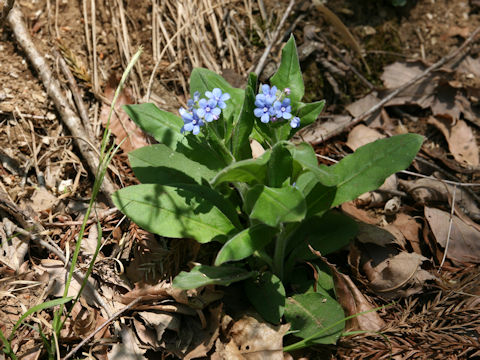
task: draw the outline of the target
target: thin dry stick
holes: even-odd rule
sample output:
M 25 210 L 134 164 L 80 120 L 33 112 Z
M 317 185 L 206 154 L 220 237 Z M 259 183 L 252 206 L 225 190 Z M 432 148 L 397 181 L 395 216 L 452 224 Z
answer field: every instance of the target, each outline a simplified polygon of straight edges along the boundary
M 68 84 L 73 96 L 74 101 L 83 124 L 85 130 L 89 139 L 95 140 L 91 126 L 87 110 L 81 94 L 75 79 L 70 69 L 66 63 L 63 57 L 55 49 L 54 54 L 57 58 L 59 62 L 60 68 L 62 72 L 67 79 Z
M 273 46 L 276 44 L 279 33 L 291 11 L 295 3 L 295 0 L 290 0 L 289 4 L 286 10 L 277 27 L 271 37 L 270 42 L 266 48 L 259 61 L 257 66 L 253 72 L 258 76 L 259 76 L 263 69 L 265 65 L 266 60 Z
M 15 2 L 15 0 L 5 0 L 2 12 L 0 16 L 0 28 L 2 28 L 5 20 L 7 17 Z
M 80 119 L 75 113 L 61 90 L 58 80 L 54 77 L 50 68 L 43 57 L 35 46 L 26 27 L 21 10 L 15 5 L 10 12 L 7 18 L 9 25 L 13 32 L 18 43 L 24 51 L 26 55 L 39 75 L 49 95 L 52 99 L 64 122 L 73 136 L 78 147 L 83 157 L 86 161 L 92 173 L 96 175 L 99 162 L 99 160 L 94 151 L 87 145 L 88 139 Z M 106 196 L 110 204 L 114 206 L 111 197 L 115 190 L 114 185 L 106 173 L 101 189 Z M 85 140 L 80 142 L 79 138 Z
M 64 357 L 63 360 L 67 360 L 72 357 L 75 353 L 89 341 L 98 333 L 109 324 L 119 316 L 123 313 L 130 309 L 142 300 L 142 297 L 138 297 L 123 308 L 118 311 L 115 313 L 101 325 L 90 334 L 84 339 Z
M 399 87 L 367 111 L 347 123 L 342 125 L 312 143 L 315 145 L 321 143 L 343 132 L 348 128 L 357 124 L 367 117 L 374 113 L 395 97 L 404 90 L 418 82 L 429 74 L 454 58 L 466 48 L 473 41 L 480 31 L 480 27 L 478 27 L 464 42 L 461 46 L 450 54 L 444 57 L 417 76 Z
M 446 242 L 444 253 L 442 260 L 439 267 L 438 272 L 440 272 L 443 265 L 446 259 L 447 254 L 449 245 L 451 232 L 453 224 L 453 217 L 455 205 L 456 191 L 456 185 L 454 185 L 452 200 L 451 211 L 449 221 L 449 225 Z

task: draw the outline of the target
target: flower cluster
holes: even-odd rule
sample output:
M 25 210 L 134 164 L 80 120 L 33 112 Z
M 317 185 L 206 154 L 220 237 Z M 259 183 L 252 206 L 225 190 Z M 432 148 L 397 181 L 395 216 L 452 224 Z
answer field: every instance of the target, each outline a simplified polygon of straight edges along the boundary
M 296 128 L 300 126 L 300 117 L 292 117 L 291 111 L 292 111 L 290 103 L 292 101 L 287 97 L 290 93 L 290 89 L 286 87 L 283 91 L 279 91 L 276 86 L 271 87 L 264 83 L 261 87 L 261 93 L 257 94 L 255 104 L 254 115 L 261 120 L 262 123 L 274 122 L 282 119 L 287 120 L 291 119 L 290 124 L 291 128 Z
M 226 106 L 225 100 L 226 101 L 230 99 L 230 95 L 227 93 L 222 93 L 221 89 L 215 88 L 211 91 L 205 92 L 206 99 L 202 97 L 200 100 L 200 93 L 195 91 L 193 98 L 188 100 L 187 103 L 188 108 L 180 108 L 179 112 L 184 122 L 184 125 L 181 130 L 182 133 L 186 131 L 191 132 L 196 135 L 200 132 L 200 128 L 205 125 L 205 122 L 211 122 L 219 119 L 221 112 Z

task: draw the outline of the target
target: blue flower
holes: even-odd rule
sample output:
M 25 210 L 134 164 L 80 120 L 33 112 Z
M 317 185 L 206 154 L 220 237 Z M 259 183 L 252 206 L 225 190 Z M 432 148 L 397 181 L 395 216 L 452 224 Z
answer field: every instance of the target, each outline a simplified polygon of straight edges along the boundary
M 282 102 L 278 101 L 275 102 L 273 106 L 275 113 L 276 117 L 280 119 L 282 118 L 285 119 L 290 119 L 292 116 L 291 111 L 290 100 L 289 98 L 285 98 Z
M 291 120 L 290 125 L 292 128 L 296 128 L 300 126 L 300 119 L 299 117 L 295 117 Z
M 200 131 L 200 127 L 204 125 L 204 122 L 200 119 L 196 110 L 195 109 L 190 112 L 184 108 L 180 108 L 179 111 L 182 118 L 184 122 L 184 125 L 181 130 L 181 133 L 184 133 L 186 131 L 190 132 L 190 131 L 195 135 L 197 135 Z
M 199 101 L 200 97 L 200 93 L 197 91 L 196 91 L 193 96 L 193 99 L 189 99 L 187 102 L 188 109 L 191 111 L 192 111 L 195 104 Z
M 230 94 L 226 93 L 222 93 L 222 90 L 218 88 L 214 88 L 211 92 L 209 91 L 205 92 L 205 96 L 210 99 L 215 100 L 217 105 L 220 109 L 224 109 L 226 106 L 225 101 L 230 99 Z
M 218 119 L 221 112 L 221 110 L 217 105 L 217 101 L 213 99 L 205 100 L 207 99 L 200 99 L 198 103 L 199 104 L 199 108 L 197 111 L 199 117 L 205 119 L 205 121 L 210 122 L 211 122 Z
M 267 102 L 265 98 L 258 95 L 262 95 L 263 94 L 258 94 L 256 98 L 255 105 L 257 108 L 254 109 L 254 115 L 261 120 L 262 123 L 268 123 L 270 120 L 270 116 L 274 116 L 274 110 L 269 102 Z
M 276 99 L 277 95 L 277 88 L 278 87 L 274 86 L 270 88 L 270 86 L 266 84 L 262 84 L 264 85 L 261 85 L 262 94 L 261 94 L 257 95 L 257 99 L 259 95 L 260 95 L 260 98 L 270 105 L 274 105 L 273 104 Z

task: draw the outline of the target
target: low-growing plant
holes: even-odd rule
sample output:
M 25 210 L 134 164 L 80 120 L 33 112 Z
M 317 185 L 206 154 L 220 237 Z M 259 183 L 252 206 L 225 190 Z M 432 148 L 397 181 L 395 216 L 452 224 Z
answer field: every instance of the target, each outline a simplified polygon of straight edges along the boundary
M 128 105 L 124 110 L 143 129 L 160 143 L 132 151 L 128 156 L 135 174 L 142 184 L 124 188 L 115 193 L 114 200 L 119 209 L 138 225 L 151 232 L 168 238 L 192 238 L 201 243 L 216 242 L 220 247 L 213 264 L 197 265 L 188 272 L 181 272 L 173 281 L 173 285 L 183 290 L 214 284 L 224 286 L 240 282 L 248 299 L 265 320 L 273 323 L 290 322 L 295 336 L 305 339 L 301 344 L 335 343 L 344 330 L 344 312 L 334 296 L 332 276 L 315 259 L 308 244 L 325 255 L 343 248 L 355 236 L 357 229 L 355 221 L 332 209 L 366 192 L 377 189 L 388 176 L 409 166 L 421 145 L 423 137 L 413 134 L 398 135 L 365 145 L 333 166 L 319 165 L 313 147 L 306 143 L 295 145 L 288 141 L 300 129 L 315 121 L 324 107 L 324 101 L 303 104 L 304 85 L 293 35 L 284 47 L 279 68 L 268 84 L 257 84 L 256 74 L 250 74 L 245 89 L 234 88 L 218 74 L 203 68 L 193 69 L 190 80 L 191 97 L 186 108 L 180 108 L 180 116 L 161 110 L 152 104 Z M 254 139 L 266 150 L 259 157 L 252 157 L 251 143 Z M 308 261 L 316 268 L 316 281 L 304 265 Z

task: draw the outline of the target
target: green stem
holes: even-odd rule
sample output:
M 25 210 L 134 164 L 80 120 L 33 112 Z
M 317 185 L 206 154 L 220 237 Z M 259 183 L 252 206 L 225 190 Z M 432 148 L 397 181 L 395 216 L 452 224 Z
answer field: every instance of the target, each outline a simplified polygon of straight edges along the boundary
M 281 224 L 280 232 L 277 238 L 275 245 L 274 256 L 273 260 L 274 270 L 273 268 L 275 274 L 279 279 L 283 281 L 284 261 L 286 246 L 287 246 L 288 236 L 286 236 L 285 231 L 283 224 Z

